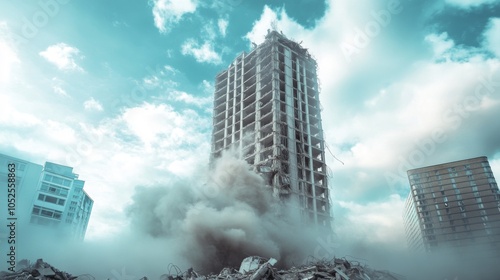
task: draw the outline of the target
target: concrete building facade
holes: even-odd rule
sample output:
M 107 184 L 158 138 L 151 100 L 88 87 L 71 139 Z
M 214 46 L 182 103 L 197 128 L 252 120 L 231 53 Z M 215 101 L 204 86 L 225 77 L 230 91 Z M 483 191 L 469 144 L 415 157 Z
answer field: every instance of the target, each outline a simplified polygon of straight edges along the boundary
M 270 31 L 263 42 L 248 53 L 242 53 L 230 64 L 228 68 L 217 75 L 215 84 L 211 160 L 220 157 L 223 150 L 232 148 L 260 173 L 267 175 L 268 183 L 273 189 L 274 195 L 284 200 L 289 199 L 297 202 L 304 221 L 310 221 L 317 225 L 329 227 L 331 222 L 327 169 L 325 161 L 325 145 L 323 137 L 316 62 L 304 47 L 275 31 Z
M 72 167 L 46 162 L 41 175 L 40 180 L 34 200 L 31 213 L 30 223 L 38 225 L 52 225 L 64 231 L 72 238 L 78 240 L 83 240 L 85 235 L 93 204 L 93 200 L 89 196 L 83 189 L 85 182 L 78 179 L 79 175 L 74 173 Z
M 73 167 L 47 162 L 42 166 L 31 162 L 6 155 L 0 154 L 0 166 L 5 167 L 0 170 L 0 182 L 7 182 L 7 163 L 15 163 L 16 167 L 15 175 L 16 181 L 16 217 L 19 225 L 17 235 L 20 239 L 33 237 L 32 231 L 39 233 L 46 233 L 57 238 L 66 238 L 70 240 L 83 240 L 86 231 L 93 205 L 93 201 L 83 189 L 85 182 L 78 179 L 78 175 L 73 173 Z M 0 199 L 7 201 L 7 187 L 1 191 Z M 0 211 L 2 220 L 6 220 L 7 209 Z M 3 239 L 4 233 L 0 231 L 0 235 Z
M 476 246 L 491 248 L 497 252 L 500 247 L 500 192 L 487 158 L 482 157 L 468 159 L 409 170 L 408 175 L 411 191 L 406 202 L 403 217 L 409 246 L 411 250 L 432 251 L 452 248 L 454 252 L 459 251 L 464 251 Z

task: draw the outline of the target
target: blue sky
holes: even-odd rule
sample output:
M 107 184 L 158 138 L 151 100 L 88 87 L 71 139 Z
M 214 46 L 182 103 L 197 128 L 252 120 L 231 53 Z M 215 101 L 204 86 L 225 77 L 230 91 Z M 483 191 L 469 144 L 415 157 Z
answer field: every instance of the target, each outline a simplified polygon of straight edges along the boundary
M 318 61 L 318 73 L 321 84 L 322 117 L 326 143 L 342 164 L 327 153 L 328 163 L 333 175 L 330 182 L 336 231 L 339 237 L 369 244 L 404 244 L 401 211 L 408 189 L 405 171 L 412 168 L 484 155 L 489 157 L 496 176 L 500 174 L 500 0 L 427 0 L 291 1 L 199 0 L 105 1 L 42 0 L 24 2 L 0 1 L 0 152 L 40 163 L 51 161 L 72 166 L 86 183 L 86 189 L 95 202 L 87 237 L 90 241 L 108 237 L 126 228 L 129 222 L 124 213 L 136 186 L 158 184 L 189 177 L 209 163 L 213 80 L 240 52 L 250 50 L 251 42 L 260 43 L 272 23 L 287 36 L 302 43 Z

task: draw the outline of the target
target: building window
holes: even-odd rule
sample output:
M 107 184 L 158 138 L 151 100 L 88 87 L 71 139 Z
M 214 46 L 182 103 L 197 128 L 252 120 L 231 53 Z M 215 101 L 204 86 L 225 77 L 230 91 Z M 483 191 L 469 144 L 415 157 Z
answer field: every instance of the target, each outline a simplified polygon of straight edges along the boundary
M 60 196 L 67 197 L 68 193 L 68 189 L 66 189 L 62 187 L 47 183 L 48 182 L 42 182 L 40 189 L 42 191 L 46 193 L 48 193 Z
M 45 174 L 44 177 L 44 181 L 51 182 L 56 184 L 65 186 L 69 187 L 71 185 L 71 181 L 60 177 L 52 176 L 54 175 Z
M 35 205 L 32 211 L 32 214 L 37 216 L 41 216 L 55 219 L 60 220 L 61 218 L 62 212 L 60 211 L 55 210 L 38 206 Z
M 63 206 L 65 202 L 65 199 L 63 199 L 55 197 L 42 194 L 39 194 L 38 199 L 38 200 L 59 205 L 61 205 Z

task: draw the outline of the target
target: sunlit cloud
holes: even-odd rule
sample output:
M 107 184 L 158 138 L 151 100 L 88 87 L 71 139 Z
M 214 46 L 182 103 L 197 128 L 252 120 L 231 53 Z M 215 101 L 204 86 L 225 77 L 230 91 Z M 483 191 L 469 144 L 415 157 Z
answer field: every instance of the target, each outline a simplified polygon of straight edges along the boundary
M 158 28 L 161 33 L 168 33 L 173 26 L 178 23 L 182 19 L 185 14 L 193 13 L 197 7 L 197 0 L 152 0 L 153 8 L 153 13 L 155 26 Z
M 80 51 L 76 48 L 65 43 L 58 43 L 50 46 L 45 50 L 38 54 L 43 57 L 49 62 L 53 64 L 61 70 L 68 70 L 83 71 L 83 69 L 76 63 L 76 59 L 81 59 Z

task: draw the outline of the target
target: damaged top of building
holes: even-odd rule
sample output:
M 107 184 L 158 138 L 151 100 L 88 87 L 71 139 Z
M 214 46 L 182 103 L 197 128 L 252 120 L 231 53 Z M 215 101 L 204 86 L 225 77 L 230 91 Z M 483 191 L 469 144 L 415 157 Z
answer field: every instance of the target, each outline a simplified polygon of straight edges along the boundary
M 304 221 L 330 229 L 331 221 L 327 168 L 325 161 L 325 146 L 323 134 L 319 96 L 320 89 L 317 73 L 317 63 L 305 48 L 276 31 L 269 31 L 264 42 L 256 47 L 249 53 L 242 53 L 223 71 L 218 74 L 215 82 L 211 162 L 220 157 L 224 150 L 233 149 L 267 180 L 267 185 L 272 188 L 274 196 L 298 206 L 297 211 Z

